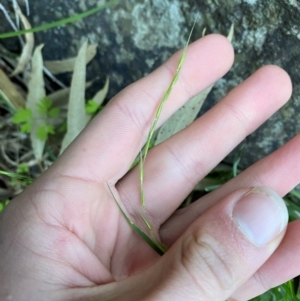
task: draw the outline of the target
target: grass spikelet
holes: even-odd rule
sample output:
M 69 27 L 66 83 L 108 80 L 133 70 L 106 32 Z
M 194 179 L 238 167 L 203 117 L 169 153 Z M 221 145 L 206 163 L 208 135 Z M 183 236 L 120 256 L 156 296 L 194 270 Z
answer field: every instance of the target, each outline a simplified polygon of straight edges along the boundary
M 141 203 L 144 208 L 145 208 L 145 201 L 143 189 L 144 172 L 144 168 L 143 167 L 149 150 L 153 135 L 155 130 L 164 105 L 168 99 L 175 85 L 178 80 L 183 64 L 186 57 L 187 49 L 190 42 L 191 36 L 195 26 L 196 22 L 194 22 L 187 41 L 179 61 L 176 72 L 172 80 L 159 105 L 155 114 L 154 120 L 149 131 L 149 132 L 145 146 L 141 152 L 140 154 L 140 158 L 139 162 L 140 166 L 140 191 Z

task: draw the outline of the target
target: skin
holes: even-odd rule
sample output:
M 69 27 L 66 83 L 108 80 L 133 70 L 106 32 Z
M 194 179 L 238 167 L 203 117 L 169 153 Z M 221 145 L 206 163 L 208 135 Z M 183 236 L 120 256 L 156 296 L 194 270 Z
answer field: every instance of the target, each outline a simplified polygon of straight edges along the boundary
M 89 125 L 53 165 L 53 166 L 21 194 L 15 198 L 0 216 L 0 300 L 206 300 L 247 300 L 299 274 L 300 270 L 300 251 L 300 221 L 293 222 L 264 246 L 258 246 L 248 241 L 232 219 L 232 210 L 240 198 L 257 186 L 268 186 L 282 196 L 299 183 L 300 136 L 296 136 L 283 147 L 246 170 L 228 183 L 184 209 L 176 211 L 180 204 L 198 182 L 238 144 L 288 101 L 292 90 L 290 78 L 283 70 L 275 66 L 264 66 L 234 89 L 211 110 L 187 128 L 150 151 L 145 164 L 145 181 L 146 215 L 163 243 L 170 249 L 162 258 L 130 229 L 108 190 L 107 183 L 122 206 L 134 220 L 140 209 L 138 168 L 127 172 L 145 141 L 157 106 L 174 75 L 180 55 L 179 51 L 154 72 L 123 90 L 109 104 Z M 190 45 L 178 82 L 164 108 L 159 121 L 159 126 L 185 102 L 223 76 L 231 67 L 234 56 L 232 46 L 223 36 L 209 35 Z

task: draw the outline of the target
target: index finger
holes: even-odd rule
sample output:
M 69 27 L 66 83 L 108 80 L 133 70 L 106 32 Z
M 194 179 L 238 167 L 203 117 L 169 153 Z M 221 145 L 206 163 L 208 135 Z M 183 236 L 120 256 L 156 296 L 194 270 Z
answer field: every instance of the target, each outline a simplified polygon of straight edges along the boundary
M 153 120 L 157 107 L 176 72 L 177 65 L 181 54 L 180 50 L 169 59 L 166 63 L 144 78 L 129 86 L 116 96 L 76 139 L 55 164 L 56 171 L 67 176 L 78 177 L 88 180 L 117 182 L 128 170 L 144 143 Z M 190 45 L 178 80 L 162 112 L 158 125 L 159 126 L 189 99 L 215 82 L 227 72 L 233 61 L 233 50 L 231 45 L 225 37 L 213 34 L 205 37 L 195 42 Z

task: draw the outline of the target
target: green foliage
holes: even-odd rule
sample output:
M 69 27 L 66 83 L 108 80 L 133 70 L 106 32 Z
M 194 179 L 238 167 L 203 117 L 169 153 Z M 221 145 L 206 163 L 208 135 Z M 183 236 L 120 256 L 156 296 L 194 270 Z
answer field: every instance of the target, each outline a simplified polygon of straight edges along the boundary
M 13 117 L 12 120 L 13 123 L 16 124 L 20 125 L 20 129 L 22 133 L 30 133 L 32 121 L 32 112 L 30 109 L 26 109 L 22 108 L 18 110 Z
M 38 112 L 41 114 L 45 114 L 49 117 L 57 117 L 59 113 L 59 108 L 53 107 L 52 108 L 53 101 L 50 99 L 46 97 L 44 97 L 40 102 L 38 105 Z
M 32 183 L 33 180 L 29 177 L 24 175 L 25 174 L 14 173 L 1 170 L 0 171 L 0 175 L 3 175 L 8 177 L 12 179 L 13 180 L 19 180 L 18 184 L 19 183 L 20 183 L 25 187 Z
M 100 106 L 93 100 L 88 100 L 85 106 L 85 109 L 86 113 L 91 114 L 93 114 L 97 112 L 100 108 Z
M 40 140 L 44 141 L 45 139 L 45 142 L 48 138 L 48 135 L 51 134 L 55 134 L 55 131 L 53 126 L 51 125 L 46 125 L 39 127 L 37 130 L 37 136 Z
M 46 97 L 44 97 L 40 102 L 39 104 L 38 102 L 38 112 L 41 114 L 47 114 L 49 110 L 52 105 L 52 100 Z
M 300 301 L 300 296 L 299 292 L 296 292 L 295 288 L 295 284 L 293 280 L 291 280 L 279 286 L 274 288 L 259 296 L 255 298 L 251 299 L 251 301 Z
M 31 109 L 26 109 L 20 108 L 15 114 L 12 119 L 12 123 L 20 125 L 20 131 L 23 133 L 30 133 L 31 129 L 32 121 L 32 113 Z M 55 107 L 52 107 L 53 101 L 45 96 L 38 104 L 38 110 L 39 114 L 43 115 L 43 114 L 47 116 L 48 119 L 57 117 L 59 113 L 59 109 Z M 55 129 L 51 124 L 47 124 L 37 128 L 36 134 L 39 139 L 43 141 L 48 139 L 48 134 L 55 134 Z
M 17 168 L 17 173 L 20 174 L 28 174 L 29 170 L 29 168 L 26 164 L 22 163 L 23 164 L 19 164 Z

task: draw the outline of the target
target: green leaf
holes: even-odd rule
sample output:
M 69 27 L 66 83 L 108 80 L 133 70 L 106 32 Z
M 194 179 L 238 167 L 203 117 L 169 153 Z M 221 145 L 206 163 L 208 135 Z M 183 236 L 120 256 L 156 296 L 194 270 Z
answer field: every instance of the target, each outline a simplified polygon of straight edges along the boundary
M 46 141 L 48 137 L 48 133 L 47 126 L 41 126 L 37 128 L 37 132 L 36 133 L 38 138 L 43 141 Z
M 26 164 L 22 163 L 23 164 L 19 164 L 17 168 L 17 173 L 20 174 L 25 174 L 29 172 L 29 168 Z
M 47 114 L 48 111 L 52 105 L 52 100 L 46 97 L 45 97 L 40 101 L 41 102 L 37 104 L 38 108 L 38 112 L 41 114 Z
M 49 125 L 45 125 L 47 126 L 47 130 L 48 134 L 53 134 L 51 135 L 55 134 L 55 131 L 53 126 L 48 124 Z
M 22 133 L 30 133 L 31 129 L 31 122 L 27 122 L 23 124 L 22 123 L 20 130 Z
M 22 108 L 18 110 L 14 116 L 13 115 L 12 121 L 14 124 L 18 124 L 30 121 L 32 118 L 32 112 L 29 108 L 25 109 Z
M 40 140 L 44 141 L 48 139 L 48 135 L 50 134 L 54 134 L 55 133 L 54 128 L 52 125 L 43 125 L 45 126 L 41 126 L 37 128 L 37 136 Z
M 98 110 L 99 106 L 94 100 L 90 100 L 86 103 L 85 108 L 86 113 L 91 114 L 93 114 Z
M 57 117 L 59 113 L 59 108 L 58 108 L 54 107 L 56 108 L 51 108 L 48 113 L 49 117 Z
M 58 132 L 61 133 L 66 133 L 67 131 L 67 122 L 65 122 L 59 127 Z

